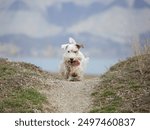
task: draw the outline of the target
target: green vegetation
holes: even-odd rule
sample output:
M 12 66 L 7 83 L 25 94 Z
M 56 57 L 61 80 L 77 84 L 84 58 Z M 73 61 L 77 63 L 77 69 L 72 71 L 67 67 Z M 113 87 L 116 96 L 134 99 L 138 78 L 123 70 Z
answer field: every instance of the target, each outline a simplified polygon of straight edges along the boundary
M 39 92 L 39 88 L 41 84 L 39 80 L 40 79 L 42 79 L 42 77 L 46 76 L 46 73 L 40 70 L 41 69 L 31 64 L 15 62 L 9 62 L 8 60 L 0 58 L 0 112 L 41 112 L 43 111 L 42 106 L 42 104 L 46 102 L 46 97 L 45 97 Z
M 92 93 L 93 101 L 93 107 L 90 112 L 107 112 L 105 113 L 114 112 L 150 112 L 150 51 L 147 49 L 146 53 L 143 53 L 130 58 L 124 61 L 122 61 L 111 67 L 110 70 L 100 77 L 99 85 L 95 86 L 96 91 Z
M 37 110 L 41 110 L 42 112 L 42 102 L 43 102 L 47 99 L 36 90 L 32 88 L 27 88 L 29 89 L 24 89 L 16 90 L 13 92 L 8 96 L 2 100 L 0 102 L 0 112 L 35 112 Z

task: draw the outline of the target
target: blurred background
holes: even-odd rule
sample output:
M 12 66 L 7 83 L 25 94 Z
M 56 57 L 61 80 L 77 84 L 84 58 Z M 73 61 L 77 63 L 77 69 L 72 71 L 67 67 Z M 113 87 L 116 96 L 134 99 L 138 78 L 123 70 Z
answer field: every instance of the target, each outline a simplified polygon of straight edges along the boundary
M 139 42 L 142 46 L 149 43 L 145 41 L 150 39 L 150 0 L 0 0 L 0 57 L 7 58 L 17 61 L 22 61 L 29 62 L 35 64 L 45 70 L 53 72 L 58 72 L 59 65 L 62 55 L 61 44 L 67 43 L 69 37 L 73 37 L 77 42 L 84 44 L 85 48 L 81 50 L 87 55 L 91 58 L 87 68 L 86 73 L 89 74 L 100 74 L 104 72 L 112 65 L 132 55 L 132 46 L 135 42 Z

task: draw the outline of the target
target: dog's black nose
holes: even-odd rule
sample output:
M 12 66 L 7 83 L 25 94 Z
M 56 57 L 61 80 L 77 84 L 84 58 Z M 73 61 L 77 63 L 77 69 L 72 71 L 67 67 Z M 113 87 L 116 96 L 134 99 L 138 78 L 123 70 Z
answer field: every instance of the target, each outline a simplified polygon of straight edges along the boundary
M 73 61 L 73 58 L 70 58 L 70 61 Z

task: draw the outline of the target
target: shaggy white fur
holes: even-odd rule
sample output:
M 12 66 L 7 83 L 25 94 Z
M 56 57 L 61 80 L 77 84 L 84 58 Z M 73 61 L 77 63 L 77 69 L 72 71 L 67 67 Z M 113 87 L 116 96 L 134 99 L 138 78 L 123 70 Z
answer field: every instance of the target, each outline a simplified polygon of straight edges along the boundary
M 64 44 L 60 47 L 65 50 L 63 56 L 62 62 L 60 66 L 60 71 L 62 75 L 64 78 L 69 80 L 70 81 L 79 81 L 83 79 L 84 70 L 89 59 L 89 58 L 84 56 L 82 52 L 81 53 L 80 48 L 83 48 L 83 45 L 81 44 L 76 43 L 76 41 L 72 38 L 70 36 L 69 41 L 69 43 L 65 44 Z

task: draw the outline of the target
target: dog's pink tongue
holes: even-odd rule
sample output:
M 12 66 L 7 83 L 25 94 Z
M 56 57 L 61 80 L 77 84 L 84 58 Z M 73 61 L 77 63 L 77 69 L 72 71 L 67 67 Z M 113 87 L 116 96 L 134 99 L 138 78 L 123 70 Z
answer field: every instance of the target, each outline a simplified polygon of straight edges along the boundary
M 71 64 L 74 66 L 79 66 L 80 64 L 80 62 L 79 61 L 75 61 Z

